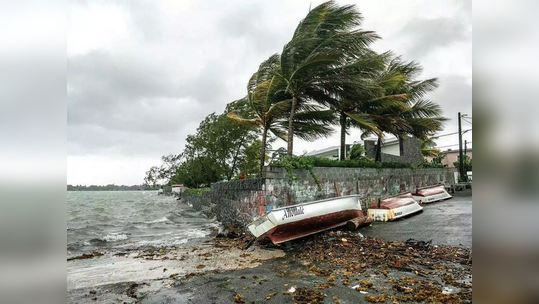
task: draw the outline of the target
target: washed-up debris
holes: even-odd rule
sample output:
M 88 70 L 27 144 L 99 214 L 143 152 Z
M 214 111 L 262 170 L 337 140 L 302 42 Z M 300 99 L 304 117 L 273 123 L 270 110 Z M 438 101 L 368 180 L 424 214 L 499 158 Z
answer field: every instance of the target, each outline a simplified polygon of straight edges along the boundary
M 432 240 L 428 241 L 429 242 L 414 240 L 416 239 L 408 239 L 405 243 L 407 245 L 416 249 L 426 250 L 430 248 L 432 244 Z
M 235 225 L 229 225 L 217 234 L 216 238 L 214 240 L 213 246 L 219 248 L 229 248 L 234 247 L 239 248 L 243 250 L 249 249 L 253 243 L 257 240 L 252 234 L 243 232 L 243 229 Z M 259 240 L 260 243 L 263 240 Z
M 331 285 L 328 283 L 321 283 L 317 285 L 316 284 L 314 288 L 319 289 L 321 290 L 330 288 Z
M 273 293 L 271 293 L 265 296 L 265 299 L 268 300 L 269 300 L 276 295 L 278 294 L 275 292 Z
M 237 303 L 245 303 L 245 301 L 243 295 L 239 294 L 236 294 L 234 298 L 234 302 Z
M 67 258 L 67 261 L 77 260 L 84 259 L 90 259 L 96 257 L 103 256 L 103 253 L 95 251 L 94 252 L 87 254 L 82 254 L 82 255 L 69 258 Z
M 387 280 L 388 284 L 381 284 L 375 288 L 370 280 L 361 279 L 359 284 L 352 288 L 366 292 L 368 288 L 381 294 L 368 299 L 373 301 L 384 295 L 387 300 L 395 295 L 395 302 L 413 301 L 417 302 L 456 303 L 463 303 L 471 300 L 472 285 L 467 280 L 472 273 L 472 250 L 467 248 L 439 245 L 432 245 L 432 241 L 423 241 L 411 239 L 404 242 L 400 241 L 388 241 L 376 238 L 360 236 L 357 232 L 339 231 L 328 231 L 299 240 L 294 245 L 296 249 L 293 253 L 295 259 L 309 263 L 317 263 L 315 267 L 310 266 L 310 272 L 320 275 L 327 275 L 327 273 L 320 273 L 320 269 L 330 269 L 334 272 L 327 280 L 328 286 L 320 284 L 313 287 L 317 289 L 331 288 L 335 283 L 335 274 L 342 273 L 343 283 L 352 282 L 359 276 L 367 277 L 381 275 L 389 277 L 388 273 L 397 271 L 410 273 L 410 277 Z M 439 281 L 451 288 L 457 288 L 458 293 L 449 293 Z M 338 236 L 339 242 L 328 242 L 327 239 Z M 347 242 L 342 242 L 343 237 Z
M 368 295 L 364 296 L 364 297 L 367 302 L 374 303 L 384 303 L 386 301 L 385 294 L 381 294 L 383 295 L 374 296 Z
M 201 275 L 198 273 L 194 273 L 190 272 L 192 273 L 187 273 L 184 277 L 187 279 L 191 277 Z
M 359 281 L 360 285 L 361 285 L 369 288 L 373 286 L 373 283 L 371 281 L 365 280 L 361 280 Z
M 311 289 L 309 289 L 305 287 L 299 287 L 296 291 L 292 296 L 294 303 L 299 304 L 305 304 L 309 303 L 314 304 L 320 304 L 324 303 L 324 299 L 325 295 L 321 293 Z
M 310 272 L 312 272 L 318 276 L 328 276 L 332 274 L 333 272 L 333 271 L 329 269 L 325 269 L 318 267 L 317 266 L 313 264 L 312 266 L 308 268 Z

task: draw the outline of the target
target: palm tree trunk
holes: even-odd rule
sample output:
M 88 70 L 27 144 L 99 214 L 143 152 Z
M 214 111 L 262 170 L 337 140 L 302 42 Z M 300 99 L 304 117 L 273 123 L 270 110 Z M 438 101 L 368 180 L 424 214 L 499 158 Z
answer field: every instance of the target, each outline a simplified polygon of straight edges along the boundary
M 381 162 L 381 152 L 382 138 L 382 134 L 378 135 L 378 138 L 376 150 L 375 162 Z
M 340 115 L 341 136 L 340 139 L 340 153 L 339 160 L 341 161 L 345 160 L 346 156 L 346 143 L 345 145 L 346 137 L 346 116 L 344 112 L 341 112 Z
M 288 143 L 287 148 L 287 152 L 290 157 L 293 153 L 293 123 L 297 102 L 297 98 L 293 95 L 292 101 L 290 114 L 287 138 Z
M 404 140 L 402 136 L 403 135 L 399 135 L 398 137 L 399 143 L 399 152 L 400 156 L 404 156 Z
M 264 127 L 262 139 L 261 160 L 260 158 L 260 175 L 262 175 L 262 171 L 265 164 L 266 149 L 267 135 L 268 129 L 265 127 Z

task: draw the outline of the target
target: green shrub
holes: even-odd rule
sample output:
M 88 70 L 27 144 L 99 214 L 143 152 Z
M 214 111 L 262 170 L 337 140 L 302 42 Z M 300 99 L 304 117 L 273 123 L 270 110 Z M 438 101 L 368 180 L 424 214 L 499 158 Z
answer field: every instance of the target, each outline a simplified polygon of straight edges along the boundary
M 386 162 L 384 163 L 380 162 L 376 162 L 370 158 L 366 157 L 362 157 L 358 159 L 350 160 L 346 160 L 342 161 L 325 158 L 313 157 L 303 157 L 310 159 L 310 161 L 314 167 L 339 167 L 362 168 L 375 168 L 379 169 L 388 168 L 413 168 L 413 165 L 408 163 Z
M 208 187 L 205 188 L 191 188 L 184 191 L 184 194 L 198 195 L 202 195 L 203 192 L 209 191 L 212 189 Z
M 319 182 L 318 177 L 314 172 L 314 158 L 310 157 L 305 157 L 297 156 L 291 155 L 293 156 L 284 156 L 272 162 L 270 166 L 277 167 L 282 167 L 287 171 L 289 178 L 293 180 L 297 179 L 297 177 L 294 173 L 295 169 L 304 169 L 308 170 L 311 176 L 312 176 L 316 183 L 319 191 L 321 191 L 321 186 Z

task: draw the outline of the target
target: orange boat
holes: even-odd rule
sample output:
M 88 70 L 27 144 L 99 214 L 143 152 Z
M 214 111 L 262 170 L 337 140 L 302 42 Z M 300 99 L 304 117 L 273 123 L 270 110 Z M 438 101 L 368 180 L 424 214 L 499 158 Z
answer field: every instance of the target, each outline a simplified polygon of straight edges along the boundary
M 414 213 L 421 212 L 423 209 L 414 199 L 411 193 L 407 192 L 385 198 L 374 202 L 369 208 L 366 215 L 374 221 L 390 221 L 398 219 Z
M 429 203 L 435 202 L 452 198 L 452 196 L 445 190 L 445 186 L 442 184 L 438 185 L 430 186 L 429 187 L 417 188 L 415 192 L 412 193 L 413 198 L 420 204 Z

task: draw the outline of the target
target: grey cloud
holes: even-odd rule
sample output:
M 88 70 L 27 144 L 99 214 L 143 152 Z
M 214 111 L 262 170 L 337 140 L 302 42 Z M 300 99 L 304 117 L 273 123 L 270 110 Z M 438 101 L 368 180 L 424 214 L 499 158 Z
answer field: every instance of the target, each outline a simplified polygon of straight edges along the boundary
M 442 106 L 444 112 L 443 115 L 451 120 L 446 122 L 446 128 L 440 133 L 450 133 L 457 130 L 457 113 L 460 112 L 472 116 L 472 97 L 473 87 L 468 82 L 466 77 L 454 76 L 442 76 L 439 78 L 440 82 L 440 87 L 428 96 L 428 98 L 438 103 Z M 444 140 L 450 140 L 449 144 L 458 143 L 457 137 L 452 137 L 450 138 L 444 138 Z M 463 129 L 471 128 L 471 124 L 463 123 Z
M 435 51 L 440 48 L 447 47 L 454 43 L 464 41 L 471 42 L 472 10 L 471 1 L 463 0 L 452 1 L 458 8 L 453 16 L 446 18 L 429 19 L 423 18 L 413 18 L 399 31 L 390 38 L 396 40 L 408 46 L 405 52 L 406 57 L 419 59 Z
M 206 111 L 219 106 L 207 98 L 223 89 L 216 86 L 216 91 L 203 90 L 195 84 L 209 80 L 207 74 L 220 73 L 211 69 L 186 82 L 177 82 L 174 74 L 161 66 L 153 66 L 147 62 L 126 56 L 119 56 L 101 53 L 92 53 L 68 59 L 68 101 L 67 108 L 68 142 L 76 142 L 77 147 L 71 146 L 68 152 L 80 154 L 85 149 L 92 151 L 101 148 L 107 149 L 117 145 L 123 146 L 122 150 L 128 150 L 132 154 L 142 153 L 149 142 L 153 142 L 156 152 L 163 153 L 165 142 L 172 139 L 180 141 L 193 129 L 193 122 L 198 122 L 206 115 Z M 181 134 L 183 138 L 176 138 L 175 133 Z M 152 140 L 154 135 L 159 141 Z M 140 138 L 146 138 L 141 143 Z
M 420 58 L 432 52 L 436 49 L 448 46 L 456 42 L 466 40 L 468 36 L 468 30 L 466 24 L 462 22 L 459 18 L 435 19 L 431 20 L 423 19 L 415 19 L 409 22 L 401 31 L 399 35 L 411 39 L 410 43 L 411 45 L 406 51 L 406 55 L 411 58 Z
M 118 49 L 100 50 L 67 57 L 67 96 L 68 154 L 100 153 L 141 154 L 154 153 L 158 155 L 181 151 L 186 135 L 193 132 L 200 121 L 211 112 L 222 112 L 226 104 L 244 96 L 246 82 L 261 60 L 280 49 L 285 41 L 288 31 L 283 32 L 271 25 L 274 21 L 260 3 L 240 6 L 230 3 L 216 10 L 214 5 L 203 2 L 199 3 L 197 14 L 188 15 L 186 20 L 167 19 L 160 5 L 150 6 L 144 1 L 132 2 L 116 2 L 128 12 L 132 32 L 126 45 Z M 168 145 L 168 141 L 176 142 L 173 149 Z M 188 22 L 202 22 L 199 26 Z
M 113 5 L 126 13 L 127 31 L 116 44 L 113 38 L 109 45 L 90 46 L 92 50 L 76 50 L 87 53 L 67 54 L 67 95 L 64 90 L 59 98 L 65 105 L 67 98 L 67 155 L 112 155 L 155 157 L 157 164 L 159 155 L 181 152 L 187 135 L 194 132 L 202 119 L 211 112 L 222 112 L 227 103 L 244 96 L 246 83 L 259 64 L 270 55 L 279 51 L 290 38 L 297 23 L 307 12 L 310 3 L 275 2 L 270 4 L 258 1 L 228 1 L 217 4 L 209 1 L 191 2 L 185 5 L 178 2 L 122 1 L 91 1 L 92 6 Z M 427 20 L 411 18 L 404 29 L 390 29 L 385 41 L 392 41 L 388 47 L 404 55 L 405 59 L 415 59 L 425 64 L 425 72 L 437 76 L 436 67 L 426 65 L 427 60 L 420 57 L 459 41 L 472 41 L 468 35 L 468 16 L 465 2 L 460 2 L 462 13 L 450 19 Z M 441 87 L 429 97 L 443 106 L 446 116 L 453 118 L 457 111 L 471 112 L 471 86 L 466 83 L 466 78 L 441 74 Z M 35 81 L 28 86 L 35 89 L 26 92 L 33 98 L 48 88 Z M 454 122 L 449 122 L 447 132 L 451 132 Z M 72 5 L 87 5 L 78 1 Z M 377 18 L 375 14 L 364 18 Z M 301 141 L 297 148 L 301 150 Z

